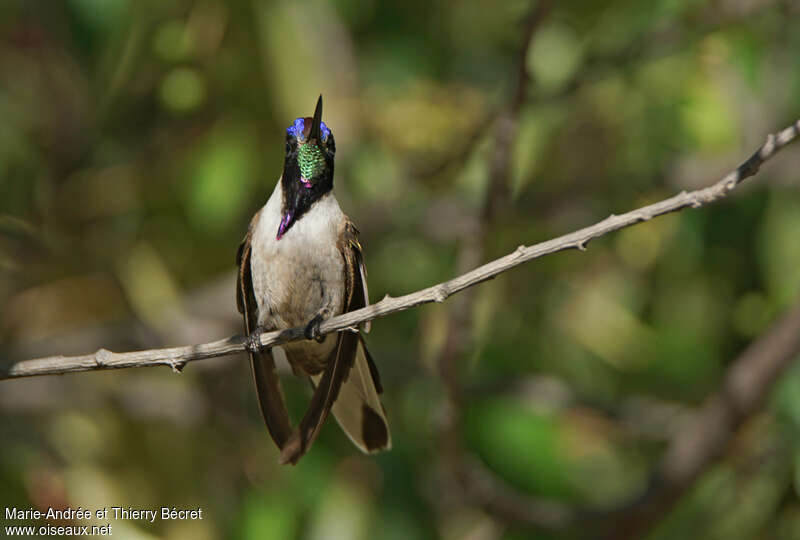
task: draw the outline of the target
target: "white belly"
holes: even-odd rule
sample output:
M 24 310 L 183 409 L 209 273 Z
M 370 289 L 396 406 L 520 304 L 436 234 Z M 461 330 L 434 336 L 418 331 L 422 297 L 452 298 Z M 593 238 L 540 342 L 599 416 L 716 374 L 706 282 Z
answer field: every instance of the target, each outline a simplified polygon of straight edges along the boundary
M 328 310 L 327 318 L 343 311 L 344 286 L 344 262 L 337 243 L 344 216 L 331 191 L 320 199 L 278 240 L 276 236 L 281 216 L 281 190 L 279 181 L 274 192 L 261 212 L 252 240 L 251 268 L 254 289 L 258 306 L 258 321 L 261 326 L 278 330 L 305 325 L 322 310 Z

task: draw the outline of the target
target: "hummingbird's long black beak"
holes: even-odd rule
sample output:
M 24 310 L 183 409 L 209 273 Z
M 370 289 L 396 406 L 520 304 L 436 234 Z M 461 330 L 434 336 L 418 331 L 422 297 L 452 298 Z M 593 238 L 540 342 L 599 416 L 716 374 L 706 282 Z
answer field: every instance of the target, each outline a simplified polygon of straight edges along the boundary
M 311 128 L 308 136 L 308 140 L 321 141 L 321 132 L 322 110 L 322 96 L 320 95 L 317 102 Z

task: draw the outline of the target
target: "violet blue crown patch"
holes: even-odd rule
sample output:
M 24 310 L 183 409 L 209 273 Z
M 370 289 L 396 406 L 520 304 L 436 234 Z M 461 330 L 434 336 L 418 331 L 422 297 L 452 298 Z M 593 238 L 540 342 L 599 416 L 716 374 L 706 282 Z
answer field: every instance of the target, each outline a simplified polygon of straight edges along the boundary
M 298 117 L 287 129 L 287 133 L 293 136 L 302 142 L 306 139 L 304 133 L 305 127 L 305 119 L 302 117 Z M 324 122 L 321 122 L 320 127 L 323 142 L 325 142 L 330 134 L 330 131 Z

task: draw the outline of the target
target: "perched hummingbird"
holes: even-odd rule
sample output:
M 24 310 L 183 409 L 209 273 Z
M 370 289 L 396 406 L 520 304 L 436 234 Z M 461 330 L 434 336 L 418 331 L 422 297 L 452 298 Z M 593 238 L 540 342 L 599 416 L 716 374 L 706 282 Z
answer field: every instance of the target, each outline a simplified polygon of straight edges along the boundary
M 377 370 L 357 329 L 319 336 L 319 324 L 327 318 L 366 306 L 369 301 L 364 263 L 356 227 L 342 211 L 333 193 L 335 143 L 333 134 L 322 120 L 322 99 L 320 95 L 313 117 L 297 118 L 287 129 L 283 173 L 269 199 L 253 218 L 238 251 L 237 305 L 244 318 L 254 380 L 261 410 L 271 436 L 281 451 L 280 462 L 295 464 L 311 446 L 331 409 L 341 427 L 359 449 L 366 453 L 390 449 L 391 443 L 387 421 L 379 395 L 382 391 Z M 271 350 L 259 347 L 258 336 L 263 331 L 288 329 L 305 325 L 305 339 L 281 346 L 295 375 L 309 378 L 314 391 L 310 405 L 296 430 L 292 430 Z

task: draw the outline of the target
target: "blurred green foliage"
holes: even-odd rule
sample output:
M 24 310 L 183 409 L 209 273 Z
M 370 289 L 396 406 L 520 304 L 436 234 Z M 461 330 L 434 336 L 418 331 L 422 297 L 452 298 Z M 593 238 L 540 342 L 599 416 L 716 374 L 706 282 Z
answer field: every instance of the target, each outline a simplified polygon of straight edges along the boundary
M 485 195 L 496 111 L 507 104 L 514 85 L 528 3 L 244 0 L 0 2 L 0 362 L 30 356 L 203 342 L 241 331 L 233 296 L 233 256 L 250 217 L 267 199 L 281 171 L 284 130 L 295 117 L 309 115 L 319 92 L 325 96 L 325 121 L 337 133 L 336 193 L 362 232 L 373 300 L 422 288 L 455 275 L 462 241 Z M 640 490 L 680 415 L 703 402 L 738 352 L 799 297 L 800 289 L 800 154 L 789 148 L 730 199 L 711 207 L 660 218 L 593 242 L 587 253 L 560 253 L 507 273 L 476 290 L 470 352 L 460 365 L 464 394 L 464 445 L 501 478 L 526 493 L 583 505 L 609 508 Z M 0 382 L 0 506 L 201 506 L 206 519 L 194 522 L 114 522 L 114 538 L 580 538 L 521 529 L 462 501 L 446 480 L 439 428 L 445 398 L 437 367 L 451 310 L 450 303 L 407 311 L 374 323 L 368 343 L 382 375 L 395 448 L 384 456 L 360 456 L 332 420 L 298 467 L 282 469 L 259 416 L 245 360 L 240 357 L 191 365 L 181 377 L 156 369 Z M 532 78 L 511 152 L 511 202 L 489 226 L 487 258 L 579 228 L 606 216 L 711 182 L 740 162 L 765 136 L 800 117 L 800 11 L 791 0 L 557 2 L 524 51 L 522 64 Z M 800 539 L 800 369 L 782 376 L 765 412 L 747 423 L 725 458 L 707 472 L 654 533 L 653 538 Z M 299 416 L 309 400 L 307 384 L 287 379 L 289 407 Z

